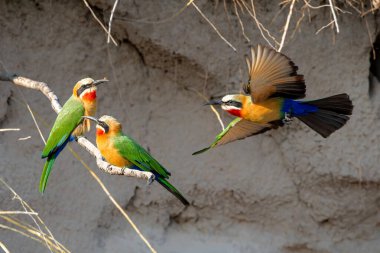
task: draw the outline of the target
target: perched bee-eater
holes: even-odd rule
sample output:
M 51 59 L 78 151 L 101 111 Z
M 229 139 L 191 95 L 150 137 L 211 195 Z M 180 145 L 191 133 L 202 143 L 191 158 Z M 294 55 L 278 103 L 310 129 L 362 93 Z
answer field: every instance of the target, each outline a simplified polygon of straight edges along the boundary
M 343 126 L 347 121 L 352 113 L 353 105 L 347 94 L 341 94 L 316 100 L 306 101 L 293 100 L 305 97 L 306 88 L 303 76 L 297 74 L 298 67 L 286 56 L 272 49 L 259 45 L 256 50 L 251 48 L 252 60 L 247 59 L 249 75 L 249 82 L 243 87 L 246 94 L 237 94 L 227 95 L 221 99 L 215 99 L 206 104 L 213 105 L 221 105 L 222 109 L 237 117 L 226 128 L 226 129 L 216 136 L 215 141 L 208 147 L 193 153 L 193 155 L 201 153 L 213 147 L 231 142 L 240 139 L 265 132 L 271 129 L 279 127 L 290 121 L 291 118 L 296 117 L 322 136 L 326 138 L 332 133 Z
M 167 180 L 171 174 L 142 147 L 134 140 L 126 135 L 122 131 L 122 126 L 115 118 L 105 115 L 98 119 L 92 117 L 84 116 L 83 118 L 89 119 L 94 121 L 97 123 L 96 130 L 96 140 L 97 146 L 105 160 L 113 165 L 120 167 L 127 167 L 144 171 L 148 171 L 154 174 L 155 180 L 180 200 L 185 205 L 189 205 L 189 203 L 176 188 L 167 181 Z
M 59 113 L 51 130 L 47 141 L 45 147 L 42 152 L 41 158 L 48 158 L 44 166 L 40 181 L 39 189 L 42 194 L 44 192 L 46 187 L 48 178 L 56 158 L 70 140 L 71 141 L 77 137 L 90 130 L 90 120 L 83 120 L 82 116 L 88 115 L 93 116 L 96 111 L 96 97 L 97 85 L 105 82 L 109 80 L 103 79 L 94 81 L 92 78 L 85 78 L 76 83 L 73 89 L 73 94 L 66 102 Z

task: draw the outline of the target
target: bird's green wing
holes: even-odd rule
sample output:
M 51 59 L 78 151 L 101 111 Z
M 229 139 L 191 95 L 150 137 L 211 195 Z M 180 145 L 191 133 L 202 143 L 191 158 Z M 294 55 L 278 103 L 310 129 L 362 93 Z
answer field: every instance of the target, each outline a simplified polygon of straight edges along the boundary
M 221 145 L 250 136 L 262 133 L 272 128 L 272 125 L 268 124 L 258 124 L 251 121 L 245 120 L 241 118 L 236 118 L 220 133 L 216 137 L 214 142 L 210 146 L 200 150 L 193 153 L 195 155 L 202 153 L 218 145 Z
M 72 132 L 78 125 L 82 121 L 82 117 L 84 114 L 84 108 L 81 102 L 76 98 L 72 96 L 64 105 L 61 111 L 60 111 L 52 128 L 45 147 L 42 152 L 42 158 L 47 158 L 50 154 L 55 152 L 70 136 Z
M 127 136 L 121 135 L 113 138 L 114 147 L 124 159 L 127 159 L 140 169 L 144 171 L 148 171 L 153 173 L 156 177 L 155 180 L 175 196 L 185 205 L 189 205 L 189 203 L 183 195 L 172 185 L 165 179 L 169 179 L 170 173 L 157 161 L 142 147 L 135 141 Z
M 138 167 L 144 171 L 149 171 L 164 178 L 169 179 L 170 173 L 142 147 L 135 141 L 127 136 L 123 135 L 119 135 L 121 136 L 114 137 L 114 147 L 118 150 L 122 157 L 128 160 Z

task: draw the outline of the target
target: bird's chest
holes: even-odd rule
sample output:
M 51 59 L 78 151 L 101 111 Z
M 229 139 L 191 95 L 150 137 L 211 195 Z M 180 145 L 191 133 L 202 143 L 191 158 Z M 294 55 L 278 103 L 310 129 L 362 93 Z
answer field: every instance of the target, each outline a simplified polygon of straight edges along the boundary
M 274 121 L 281 119 L 281 101 L 278 99 L 270 99 L 260 103 L 254 103 L 250 102 L 245 105 L 242 110 L 242 118 L 258 123 L 266 123 Z
M 97 137 L 97 146 L 100 151 L 102 155 L 106 160 L 109 163 L 116 166 L 121 167 L 128 167 L 132 165 L 132 163 L 128 160 L 122 157 L 119 152 L 113 145 L 112 143 L 108 141 L 102 140 L 102 138 Z
M 74 131 L 73 131 L 72 135 L 76 136 L 80 136 L 84 134 L 85 133 L 90 131 L 90 120 L 86 119 L 84 119 L 82 123 L 78 125 Z M 85 109 L 84 116 L 94 116 L 96 112 L 96 100 L 95 100 L 91 102 L 87 102 L 83 103 L 84 109 Z

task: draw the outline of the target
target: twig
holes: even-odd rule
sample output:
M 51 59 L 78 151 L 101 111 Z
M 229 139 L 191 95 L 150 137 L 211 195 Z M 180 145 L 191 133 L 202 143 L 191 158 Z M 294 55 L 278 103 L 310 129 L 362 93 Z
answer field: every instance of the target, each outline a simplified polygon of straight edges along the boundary
M 88 151 L 92 155 L 96 158 L 98 167 L 102 170 L 110 174 L 122 175 L 140 178 L 145 179 L 150 183 L 155 179 L 153 173 L 134 170 L 127 168 L 122 168 L 114 166 L 108 163 L 103 160 L 99 150 L 89 141 L 82 137 L 78 137 L 78 143 Z M 57 97 L 49 87 L 46 83 L 32 80 L 24 77 L 18 76 L 14 74 L 0 73 L 0 81 L 8 81 L 13 83 L 16 85 L 38 90 L 40 90 L 51 102 L 53 110 L 57 113 L 62 109 Z
M 99 19 L 94 12 L 88 3 L 87 0 L 83 0 L 83 1 L 86 6 L 90 11 L 95 20 L 99 23 L 103 30 L 107 33 L 108 37 L 110 37 L 112 41 L 115 45 L 115 46 L 119 46 L 118 45 L 116 41 L 108 31 L 107 29 Z
M 178 16 L 188 8 L 194 0 L 189 0 L 182 8 L 170 16 L 163 19 L 157 21 L 153 21 L 148 19 L 134 19 L 122 17 L 115 17 L 115 18 L 126 21 L 126 22 L 135 23 L 154 24 L 162 24 L 171 21 Z
M 19 91 L 30 114 L 37 129 L 40 136 L 44 143 L 45 145 L 46 143 L 46 141 L 41 131 L 39 126 L 31 109 L 29 104 L 26 99 L 23 93 L 19 88 L 19 87 L 16 86 Z
M 258 20 L 255 9 L 254 5 L 253 0 L 251 0 L 251 4 L 252 12 L 245 3 L 245 1 L 241 1 L 241 2 L 248 12 L 255 22 L 262 36 L 266 41 L 272 48 L 275 48 L 269 40 L 264 33 L 264 30 L 270 38 L 277 44 L 279 44 L 275 38 L 275 37 L 270 34 L 269 30 L 265 28 L 263 24 Z
M 5 129 L 0 129 L 0 132 L 15 131 L 20 131 L 20 128 L 3 128 Z
M 194 0 L 192 0 L 191 3 L 194 7 L 201 15 L 210 25 L 223 41 L 236 52 L 237 51 L 235 47 L 221 34 L 215 26 L 205 15 L 194 2 Z
M 308 1 L 304 0 L 304 2 L 309 8 L 314 9 L 318 9 L 326 7 L 330 7 L 330 5 L 325 4 L 327 5 L 312 6 Z
M 4 252 L 5 253 L 10 253 L 10 252 L 2 242 L 0 240 L 0 247 Z
M 278 51 L 278 52 L 282 52 L 281 51 L 284 45 L 285 40 L 289 25 L 293 10 L 294 4 L 295 4 L 295 0 L 292 0 L 289 10 L 289 11 L 286 22 L 284 28 L 284 30 L 281 41 Z
M 332 0 L 329 0 L 329 2 L 331 10 L 334 20 L 336 27 L 337 33 L 339 33 L 339 27 L 335 11 L 334 6 Z
M 210 105 L 210 108 L 216 116 L 223 130 L 225 129 L 224 123 L 223 122 L 220 116 L 220 115 L 213 105 Z M 190 91 L 194 92 L 199 96 L 205 100 L 207 103 L 208 101 L 207 97 L 198 91 L 194 89 L 186 87 L 186 89 L 190 90 Z
M 25 136 L 27 137 L 22 137 L 18 138 L 19 141 L 23 141 L 31 138 L 31 136 Z
M 238 19 L 239 23 L 241 27 L 242 33 L 245 39 L 249 42 L 250 42 L 250 40 L 246 34 L 245 32 L 245 28 L 243 23 L 240 17 L 237 7 L 237 0 L 234 0 L 233 3 L 234 3 L 234 7 L 236 15 Z
M 110 17 L 109 22 L 108 30 L 107 43 L 110 43 L 111 33 L 111 29 L 112 21 L 114 14 L 115 10 L 119 0 L 115 0 L 111 13 Z
M 317 30 L 316 34 L 317 34 L 321 31 L 334 23 L 334 20 L 331 21 L 331 22 Z
M 37 215 L 39 214 L 35 212 L 19 211 L 0 211 L 0 215 L 15 214 L 22 214 L 33 215 Z

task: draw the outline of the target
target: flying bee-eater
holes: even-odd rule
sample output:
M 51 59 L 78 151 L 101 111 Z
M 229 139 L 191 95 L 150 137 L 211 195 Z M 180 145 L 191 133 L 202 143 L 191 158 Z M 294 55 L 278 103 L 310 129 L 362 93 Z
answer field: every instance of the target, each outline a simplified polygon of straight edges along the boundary
M 351 100 L 347 94 L 340 94 L 316 100 L 307 101 L 293 100 L 304 98 L 306 90 L 304 76 L 297 74 L 298 67 L 286 56 L 270 48 L 259 45 L 256 50 L 251 47 L 251 61 L 247 58 L 247 63 L 249 75 L 249 79 L 248 83 L 244 85 L 243 89 L 246 94 L 237 94 L 227 95 L 220 99 L 215 99 L 206 104 L 213 105 L 221 105 L 221 108 L 236 117 L 222 132 L 217 135 L 214 142 L 208 147 L 193 153 L 195 155 L 203 152 L 213 147 L 228 143 L 236 140 L 245 138 L 249 136 L 256 135 L 281 126 L 290 121 L 293 117 L 297 118 L 325 138 L 345 124 L 352 113 L 353 107 Z
M 89 119 L 96 122 L 96 140 L 97 146 L 105 160 L 113 165 L 120 167 L 127 167 L 144 171 L 148 171 L 154 174 L 155 180 L 180 200 L 185 205 L 189 205 L 189 203 L 176 188 L 167 181 L 171 173 L 167 170 L 156 160 L 142 147 L 134 140 L 122 132 L 122 125 L 115 118 L 105 115 L 98 119 L 84 115 L 83 118 Z
M 39 189 L 42 194 L 45 191 L 48 178 L 56 158 L 64 148 L 68 142 L 73 140 L 77 137 L 90 130 L 90 120 L 83 120 L 82 116 L 88 115 L 93 116 L 96 111 L 96 97 L 97 85 L 109 81 L 105 79 L 97 80 L 96 81 L 91 78 L 84 78 L 75 84 L 72 95 L 66 102 L 59 113 L 51 130 L 47 141 L 41 155 L 42 158 L 47 158 L 41 175 Z

